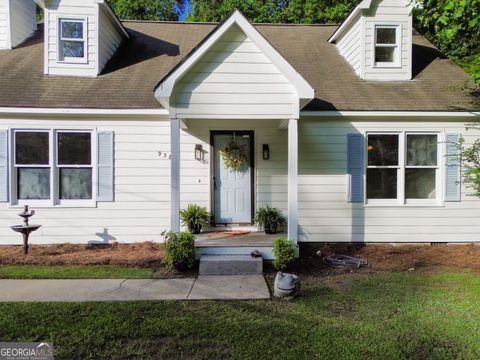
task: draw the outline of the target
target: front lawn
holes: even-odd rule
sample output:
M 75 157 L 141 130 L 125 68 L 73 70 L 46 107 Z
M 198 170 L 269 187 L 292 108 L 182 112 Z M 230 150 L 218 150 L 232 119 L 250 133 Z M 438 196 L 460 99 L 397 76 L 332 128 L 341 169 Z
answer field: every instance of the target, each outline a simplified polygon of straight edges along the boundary
M 0 341 L 52 341 L 56 349 L 56 359 L 311 359 L 480 359 L 480 276 L 474 271 L 430 268 L 425 270 L 381 272 L 334 272 L 320 276 L 305 276 L 302 285 L 302 297 L 294 301 L 217 302 L 134 302 L 130 303 L 36 304 L 11 303 L 0 304 Z
M 123 279 L 150 278 L 162 277 L 160 273 L 151 268 L 138 268 L 126 267 L 115 265 L 100 265 L 78 266 L 55 266 L 33 265 L 0 265 L 0 279 L 112 279 L 116 278 Z

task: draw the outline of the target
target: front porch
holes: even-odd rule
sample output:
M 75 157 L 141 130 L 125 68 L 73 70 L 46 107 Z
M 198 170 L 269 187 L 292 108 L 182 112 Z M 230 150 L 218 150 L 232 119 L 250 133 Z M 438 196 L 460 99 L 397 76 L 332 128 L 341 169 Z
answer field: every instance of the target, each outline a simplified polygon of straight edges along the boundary
M 175 231 L 183 230 L 178 213 L 192 203 L 205 207 L 212 215 L 213 223 L 217 225 L 208 232 L 197 236 L 197 245 L 204 255 L 207 247 L 223 248 L 211 250 L 219 254 L 247 254 L 259 247 L 263 257 L 272 258 L 273 239 L 282 236 L 296 242 L 298 225 L 297 220 L 298 136 L 298 120 L 261 119 L 261 121 L 250 119 L 230 119 L 226 118 L 221 120 L 195 119 L 182 120 L 172 119 L 170 123 L 172 138 L 172 194 L 171 229 Z M 213 140 L 216 134 L 251 144 L 248 152 L 252 152 L 246 165 L 247 171 L 240 171 L 241 176 L 234 170 L 226 170 L 219 154 L 220 147 Z M 281 210 L 286 221 L 282 234 L 267 235 L 259 231 L 253 224 L 255 213 L 267 205 Z M 227 234 L 224 230 L 249 230 L 249 234 L 237 235 Z M 203 159 L 196 159 L 194 151 L 195 147 L 200 147 L 204 155 Z M 265 144 L 269 147 L 269 156 L 264 157 L 263 148 Z M 238 213 L 243 217 L 237 218 Z
M 196 239 L 195 242 L 197 247 L 213 246 L 218 247 L 234 246 L 243 247 L 247 246 L 254 247 L 262 247 L 273 246 L 273 241 L 277 238 L 282 236 L 286 237 L 288 235 L 284 233 L 268 234 L 262 231 L 255 231 L 238 234 L 234 232 L 224 231 L 211 231 L 196 235 Z
M 254 231 L 242 233 L 238 233 L 230 231 L 207 231 L 196 236 L 195 245 L 196 249 L 196 253 L 198 260 L 203 255 L 249 255 L 254 250 L 258 250 L 263 259 L 273 259 L 273 241 L 280 236 L 286 237 L 287 233 L 267 234 L 262 231 Z

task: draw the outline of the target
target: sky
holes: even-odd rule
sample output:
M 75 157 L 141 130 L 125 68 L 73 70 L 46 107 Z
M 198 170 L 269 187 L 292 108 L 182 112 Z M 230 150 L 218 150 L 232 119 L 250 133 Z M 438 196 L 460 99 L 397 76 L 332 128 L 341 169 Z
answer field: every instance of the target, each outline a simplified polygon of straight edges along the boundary
M 192 7 L 190 0 L 183 0 L 182 2 L 182 6 L 178 6 L 177 9 L 178 14 L 179 12 L 179 21 L 185 21 L 185 19 L 188 13 L 191 11 Z

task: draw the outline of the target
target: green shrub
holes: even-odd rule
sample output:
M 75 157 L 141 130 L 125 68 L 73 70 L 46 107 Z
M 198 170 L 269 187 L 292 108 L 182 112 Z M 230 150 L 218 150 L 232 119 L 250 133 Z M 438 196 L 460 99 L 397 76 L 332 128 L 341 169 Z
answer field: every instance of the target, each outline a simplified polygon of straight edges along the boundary
M 180 215 L 183 225 L 188 227 L 189 231 L 194 234 L 199 234 L 201 231 L 203 226 L 209 224 L 211 219 L 211 215 L 205 207 L 201 207 L 195 204 L 189 204 L 186 209 L 180 210 Z
M 173 266 L 181 270 L 193 267 L 195 260 L 195 252 L 194 235 L 189 232 L 176 232 L 170 231 L 161 233 L 165 238 L 165 250 L 166 252 L 165 261 L 168 265 Z
M 280 237 L 274 240 L 274 245 L 273 252 L 275 257 L 273 261 L 273 264 L 275 268 L 282 271 L 288 268 L 289 265 L 294 261 L 296 253 L 296 247 L 294 242 L 283 237 Z

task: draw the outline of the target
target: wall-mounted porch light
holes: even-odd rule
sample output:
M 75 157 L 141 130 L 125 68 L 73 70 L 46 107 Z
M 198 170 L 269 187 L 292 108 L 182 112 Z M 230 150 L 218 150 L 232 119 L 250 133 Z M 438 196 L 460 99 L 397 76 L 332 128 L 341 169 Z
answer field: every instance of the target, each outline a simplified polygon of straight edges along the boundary
M 195 150 L 194 154 L 195 156 L 195 160 L 202 161 L 203 161 L 203 148 L 201 144 L 196 144 L 195 146 Z
M 269 149 L 269 145 L 267 144 L 263 144 L 263 159 L 265 160 L 269 160 L 270 156 Z

